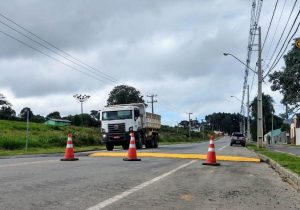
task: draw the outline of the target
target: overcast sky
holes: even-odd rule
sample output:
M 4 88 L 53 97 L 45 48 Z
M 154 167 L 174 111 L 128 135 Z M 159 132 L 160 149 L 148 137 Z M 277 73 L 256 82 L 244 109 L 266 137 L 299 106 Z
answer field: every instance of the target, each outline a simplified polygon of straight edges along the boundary
M 240 102 L 231 95 L 241 99 L 245 68 L 231 57 L 224 57 L 222 52 L 230 52 L 244 61 L 246 57 L 251 10 L 251 0 L 159 0 L 84 0 L 51 0 L 46 1 L 30 0 L 7 0 L 1 2 L 0 13 L 14 21 L 75 58 L 94 68 L 88 70 L 69 61 L 70 57 L 62 52 L 57 51 L 68 60 L 46 49 L 6 26 L 13 27 L 35 40 L 33 36 L 0 16 L 0 90 L 12 104 L 18 114 L 23 107 L 30 107 L 34 114 L 46 115 L 54 111 L 59 111 L 62 116 L 80 113 L 80 105 L 73 98 L 74 94 L 87 94 L 92 97 L 84 105 L 84 112 L 88 113 L 92 110 L 101 110 L 106 104 L 109 92 L 118 84 L 128 84 L 140 90 L 147 101 L 146 94 L 157 94 L 154 111 L 162 116 L 162 123 L 172 125 L 188 117 L 187 112 L 195 113 L 191 117 L 201 119 L 212 112 L 240 112 Z M 275 45 L 288 17 L 293 2 L 287 1 L 279 23 L 280 12 L 285 1 L 279 1 L 278 10 L 274 18 L 276 22 L 272 25 L 263 56 L 266 65 L 269 51 Z M 273 10 L 275 1 L 264 1 L 260 21 L 264 38 Z M 282 113 L 284 109 L 280 104 L 281 95 L 269 89 L 270 84 L 265 82 L 263 92 L 270 94 L 276 100 L 276 114 Z M 248 78 L 251 89 L 251 100 L 257 95 L 257 79 L 252 83 L 253 73 Z M 257 59 L 257 52 L 253 51 L 252 69 Z M 280 68 L 285 64 L 281 61 L 276 69 Z M 103 73 L 112 77 L 108 79 Z M 39 53 L 31 48 L 39 49 Z M 93 74 L 97 68 L 97 75 Z

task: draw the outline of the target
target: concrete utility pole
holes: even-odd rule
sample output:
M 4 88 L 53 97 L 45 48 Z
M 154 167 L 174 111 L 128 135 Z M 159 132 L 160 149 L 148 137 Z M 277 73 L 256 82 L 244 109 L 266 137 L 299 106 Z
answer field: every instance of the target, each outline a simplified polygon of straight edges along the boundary
M 248 144 L 251 140 L 250 127 L 250 103 L 249 98 L 250 100 L 249 89 L 249 85 L 247 85 L 247 138 Z
M 190 115 L 194 113 L 187 113 L 189 116 L 189 141 L 191 138 L 191 122 Z
M 27 122 L 26 137 L 26 153 L 28 149 L 29 134 L 29 111 L 30 111 L 27 107 Z
M 151 103 L 152 110 L 152 114 L 154 114 L 154 108 L 153 104 L 158 101 L 153 99 L 155 98 L 153 97 L 157 97 L 156 93 L 155 95 L 153 94 L 151 95 L 147 95 L 147 97 L 151 98 L 151 101 L 150 102 L 146 101 L 148 102 L 146 103 Z
M 272 111 L 272 115 L 271 128 L 272 129 L 271 132 L 271 144 L 275 143 L 274 142 L 273 135 L 273 131 L 274 127 L 273 124 L 274 126 L 273 121 L 274 111 Z
M 262 104 L 262 73 L 261 54 L 261 27 L 258 27 L 258 63 L 257 61 L 258 71 L 257 73 L 258 77 L 258 87 L 257 106 L 257 147 L 259 148 L 263 147 L 263 123 Z

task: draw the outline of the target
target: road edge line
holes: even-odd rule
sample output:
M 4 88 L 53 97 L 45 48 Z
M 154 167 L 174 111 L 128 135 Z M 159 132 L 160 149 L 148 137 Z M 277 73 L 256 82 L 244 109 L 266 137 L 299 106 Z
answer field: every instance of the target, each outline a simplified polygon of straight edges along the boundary
M 196 162 L 198 160 L 193 160 L 180 166 L 170 171 L 152 179 L 134 187 L 127 190 L 111 198 L 105 200 L 93 206 L 86 209 L 87 210 L 97 210 L 102 209 L 126 197 L 131 194 L 148 186 L 176 172 L 181 169 L 186 167 Z

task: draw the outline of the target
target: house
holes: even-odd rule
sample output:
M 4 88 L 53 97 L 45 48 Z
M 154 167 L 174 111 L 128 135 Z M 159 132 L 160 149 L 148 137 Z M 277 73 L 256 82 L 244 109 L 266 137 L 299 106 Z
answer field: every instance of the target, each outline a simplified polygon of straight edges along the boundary
M 292 117 L 292 122 L 290 126 L 290 136 L 291 144 L 293 144 L 300 145 L 300 113 L 296 114 Z
M 269 138 L 270 140 L 270 144 L 283 143 L 287 143 L 286 133 L 281 131 L 281 129 L 278 129 L 271 131 L 264 135 L 264 141 L 267 145 L 268 141 Z
M 67 120 L 59 119 L 50 119 L 46 121 L 45 124 L 50 125 L 62 126 L 66 126 L 71 125 L 71 121 Z

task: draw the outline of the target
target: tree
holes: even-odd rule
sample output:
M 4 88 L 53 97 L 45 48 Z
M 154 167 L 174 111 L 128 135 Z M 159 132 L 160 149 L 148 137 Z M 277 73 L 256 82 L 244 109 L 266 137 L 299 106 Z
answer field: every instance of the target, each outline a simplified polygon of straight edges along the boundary
M 16 118 L 16 114 L 15 110 L 12 109 L 11 106 L 2 106 L 0 110 L 0 119 L 4 119 L 11 120 Z
M 61 119 L 60 113 L 58 111 L 54 111 L 54 112 L 48 114 L 46 117 L 48 119 L 52 118 L 53 119 Z
M 11 106 L 11 105 L 7 100 L 4 95 L 0 93 L 0 106 Z
M 29 111 L 29 120 L 31 121 L 32 120 L 34 116 L 33 113 L 30 108 L 26 107 L 22 109 L 20 113 L 20 118 L 26 121 L 27 119 L 27 111 Z
M 287 105 L 287 104 L 292 106 L 294 108 L 298 107 L 300 104 L 300 49 L 295 46 L 293 46 L 293 47 L 284 57 L 285 64 L 285 68 L 283 68 L 283 71 L 276 71 L 269 76 L 269 81 L 272 82 L 271 89 L 274 91 L 280 91 L 283 95 L 282 103 Z
M 263 132 L 264 134 L 272 130 L 272 116 L 274 112 L 274 108 L 273 105 L 274 101 L 272 97 L 269 95 L 262 94 L 262 101 L 263 121 Z M 257 137 L 257 97 L 255 97 L 253 101 L 251 103 L 251 112 L 252 116 L 254 119 L 252 124 L 251 125 L 251 132 L 253 139 L 256 139 Z M 274 115 L 273 118 L 273 128 L 276 129 L 281 128 L 281 127 L 283 123 L 283 119 L 279 117 Z
M 107 105 L 125 104 L 134 103 L 143 103 L 146 105 L 142 95 L 141 95 L 140 91 L 137 90 L 133 87 L 125 85 L 121 85 L 114 87 L 114 89 L 109 93 L 109 97 L 107 101 Z
M 218 130 L 231 134 L 232 132 L 236 132 L 240 131 L 240 123 L 242 119 L 242 116 L 239 114 L 233 113 L 212 113 L 214 114 L 207 115 L 205 118 L 205 119 L 211 126 L 214 130 Z

